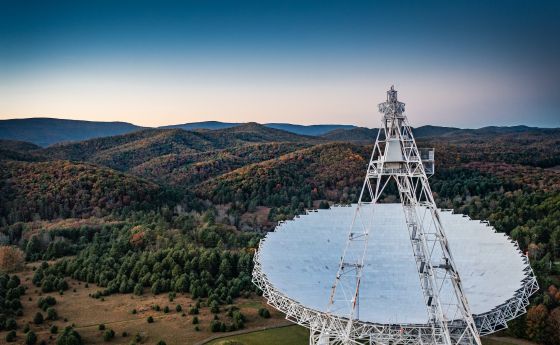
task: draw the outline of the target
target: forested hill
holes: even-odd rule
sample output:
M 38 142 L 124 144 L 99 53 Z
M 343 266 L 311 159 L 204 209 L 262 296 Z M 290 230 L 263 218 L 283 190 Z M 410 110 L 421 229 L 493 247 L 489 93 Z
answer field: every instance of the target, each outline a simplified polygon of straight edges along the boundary
M 161 203 L 166 197 L 162 188 L 152 182 L 116 172 L 110 169 L 81 163 L 73 163 L 65 161 L 39 162 L 35 163 L 11 161 L 0 161 L 0 217 L 4 225 L 35 220 L 45 220 L 67 218 L 86 218 L 94 216 L 100 217 L 129 210 L 149 209 Z
M 54 159 L 63 159 L 92 162 L 125 171 L 154 159 L 158 159 L 169 155 L 180 155 L 202 153 L 242 146 L 246 144 L 283 142 L 290 143 L 309 143 L 320 142 L 321 139 L 303 136 L 275 129 L 265 127 L 255 123 L 250 123 L 236 127 L 217 130 L 189 131 L 178 129 L 149 129 L 128 134 L 118 136 L 93 139 L 81 142 L 56 145 L 36 152 L 39 154 Z
M 69 278 L 96 284 L 100 290 L 92 298 L 128 293 L 181 293 L 198 300 L 200 307 L 219 311 L 222 305 L 227 305 L 232 315 L 220 314 L 218 321 L 208 315 L 202 329 L 234 330 L 245 326 L 239 316 L 232 316 L 240 297 L 255 298 L 256 292 L 250 280 L 253 252 L 264 231 L 271 230 L 278 221 L 291 218 L 309 208 L 327 208 L 336 203 L 356 203 L 376 133 L 375 129 L 339 129 L 321 137 L 300 135 L 252 123 L 214 130 L 144 129 L 124 134 L 41 148 L 33 144 L 13 141 L 0 141 L 0 244 L 20 248 L 28 262 L 64 258 L 51 266 L 40 267 L 32 282 L 44 291 L 52 291 L 53 284 Z M 528 315 L 510 324 L 509 335 L 550 344 L 560 343 L 560 336 L 552 331 L 560 316 L 560 184 L 560 129 L 540 129 L 519 127 L 466 130 L 436 127 L 415 129 L 419 147 L 434 147 L 436 151 L 436 173 L 430 180 L 437 204 L 443 208 L 452 208 L 473 218 L 489 220 L 496 229 L 511 236 L 529 256 L 542 288 L 533 299 Z M 396 190 L 389 188 L 382 202 L 396 202 Z

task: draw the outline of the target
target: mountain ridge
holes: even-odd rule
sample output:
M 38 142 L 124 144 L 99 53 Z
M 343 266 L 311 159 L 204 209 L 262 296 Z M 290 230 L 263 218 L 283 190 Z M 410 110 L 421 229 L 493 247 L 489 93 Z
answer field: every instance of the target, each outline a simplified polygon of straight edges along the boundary
M 204 132 L 230 129 L 246 125 L 246 123 L 211 121 L 196 122 L 156 127 L 144 127 L 125 122 L 107 122 L 61 119 L 45 117 L 37 118 L 16 119 L 0 120 L 0 139 L 28 142 L 44 147 L 71 142 L 79 142 L 91 139 L 116 136 L 144 130 L 173 129 L 180 129 L 195 132 Z M 290 133 L 311 137 L 318 137 L 325 140 L 346 141 L 360 141 L 373 140 L 376 129 L 350 125 L 330 124 L 302 125 L 286 123 L 265 123 L 260 126 Z M 476 129 L 464 129 L 460 128 L 425 125 L 414 129 L 416 137 L 421 137 L 468 133 L 473 134 L 489 134 L 520 133 L 528 131 L 541 131 L 548 132 L 556 129 L 533 127 L 523 125 L 509 126 L 488 126 Z

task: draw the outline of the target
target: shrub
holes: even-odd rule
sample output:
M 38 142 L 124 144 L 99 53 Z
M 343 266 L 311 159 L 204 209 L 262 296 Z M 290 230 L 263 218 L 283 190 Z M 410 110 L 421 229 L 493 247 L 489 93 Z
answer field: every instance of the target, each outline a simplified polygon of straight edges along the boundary
M 24 327 L 23 332 L 26 333 L 30 331 L 30 325 L 28 324 L 27 323 Z
M 210 311 L 215 314 L 219 313 L 220 311 L 218 303 L 216 301 L 212 301 L 212 303 L 210 305 Z
M 162 340 L 161 340 L 155 345 L 166 345 L 166 342 Z
M 101 330 L 102 331 L 106 329 L 105 325 L 103 324 L 99 324 L 98 326 L 98 330 Z
M 197 316 L 195 316 L 192 321 L 193 324 L 198 324 L 199 322 L 199 320 Z
M 47 310 L 47 319 L 53 321 L 58 319 L 58 315 L 56 311 L 53 307 L 49 307 Z
M 16 339 L 16 332 L 15 330 L 11 330 L 6 334 L 5 338 L 6 342 L 14 342 Z
M 122 337 L 127 337 L 128 335 L 129 334 L 125 331 L 122 332 Z
M 35 345 L 37 342 L 37 338 L 36 334 L 32 331 L 29 331 L 26 335 L 25 340 L 25 344 L 28 345 Z
M 266 318 L 270 318 L 271 315 L 270 314 L 269 310 L 265 308 L 260 308 L 258 311 L 258 313 L 261 317 Z
M 50 328 L 50 333 L 53 334 L 57 334 L 58 332 L 58 327 L 56 325 L 52 325 Z
M 175 308 L 177 312 L 181 312 L 182 310 L 182 306 L 178 304 L 177 306 L 176 304 L 176 308 Z
M 38 325 L 43 323 L 44 322 L 44 318 L 42 313 L 41 312 L 37 312 L 34 317 L 33 320 L 34 324 Z
M 220 332 L 221 330 L 222 323 L 221 322 L 216 320 L 212 320 L 210 324 L 210 330 L 213 332 Z
M 55 298 L 51 296 L 49 296 L 42 298 L 44 297 L 39 298 L 38 303 L 39 308 L 40 308 L 44 311 L 45 311 L 51 306 L 57 305 L 56 304 L 56 300 Z
M 114 338 L 115 334 L 115 332 L 111 329 L 107 329 L 103 334 L 103 338 L 105 341 L 109 341 Z
M 200 314 L 199 313 L 199 309 L 196 307 L 191 307 L 189 310 L 189 314 L 194 315 Z
M 16 330 L 17 328 L 17 323 L 15 319 L 11 318 L 10 318 L 6 320 L 5 325 L 5 329 L 8 330 Z
M 148 324 L 149 323 L 153 323 L 154 321 L 153 317 L 151 316 L 150 315 L 147 319 Z
M 169 313 L 170 310 L 168 306 L 165 306 L 163 310 L 164 313 Z

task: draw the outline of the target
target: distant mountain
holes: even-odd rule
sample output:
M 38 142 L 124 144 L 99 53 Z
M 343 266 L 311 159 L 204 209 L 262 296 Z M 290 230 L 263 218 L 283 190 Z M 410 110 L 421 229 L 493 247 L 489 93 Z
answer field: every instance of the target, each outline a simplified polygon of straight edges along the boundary
M 175 128 L 179 128 L 185 130 L 209 129 L 210 130 L 222 129 L 229 128 L 241 125 L 241 123 L 234 123 L 214 121 L 204 121 L 202 122 L 196 122 L 180 124 L 164 126 L 158 127 L 165 129 Z
M 24 119 L 0 120 L 0 139 L 30 142 L 37 145 L 44 147 L 58 143 L 75 142 L 96 138 L 115 136 L 148 129 L 125 122 L 101 122 L 57 119 L 51 118 L 29 118 Z M 259 138 L 256 132 L 248 129 L 256 123 L 241 123 L 210 121 L 205 121 L 165 126 L 158 128 L 150 128 L 154 130 L 167 130 L 178 129 L 202 133 L 237 128 L 241 128 L 237 133 L 238 139 L 256 142 L 269 141 L 288 141 L 304 139 L 294 137 L 290 138 L 288 134 L 312 137 L 320 137 L 320 140 L 363 142 L 373 141 L 377 130 L 349 125 L 326 124 L 312 125 L 301 125 L 285 123 L 268 123 L 260 126 L 259 133 L 263 136 Z M 453 135 L 484 135 L 533 132 L 538 133 L 549 133 L 557 129 L 552 129 L 523 126 L 513 126 L 509 127 L 491 126 L 478 129 L 463 129 L 451 127 L 443 127 L 427 125 L 415 128 L 414 133 L 417 138 L 422 138 Z M 265 129 L 284 131 L 279 138 L 280 132 L 265 132 Z M 240 139 L 244 134 L 250 133 L 246 139 Z M 220 140 L 218 137 L 212 140 Z
M 271 128 L 267 125 L 263 125 L 251 122 L 234 127 L 213 131 L 206 132 L 207 134 L 216 136 L 216 140 L 222 137 L 234 137 L 238 140 L 242 140 L 246 142 L 290 142 L 313 141 L 317 141 L 316 137 L 293 133 L 293 132 L 275 128 Z
M 323 134 L 321 137 L 327 140 L 334 141 L 356 142 L 371 143 L 375 141 L 377 135 L 378 129 L 372 129 L 361 127 L 357 127 L 350 129 L 336 129 L 327 133 Z
M 30 161 L 39 160 L 32 152 L 41 148 L 33 143 L 11 140 L 4 140 L 0 139 L 0 160 L 10 159 L 8 160 Z
M 336 129 L 351 129 L 357 127 L 352 125 L 323 124 L 319 125 L 301 125 L 285 123 L 267 123 L 262 125 L 269 128 L 279 129 L 296 134 L 314 136 L 319 136 Z M 206 121 L 202 122 L 197 122 L 174 125 L 164 126 L 159 128 L 180 128 L 186 130 L 208 129 L 211 130 L 231 128 L 242 125 L 242 123 L 236 123 L 213 121 Z
M 79 141 L 97 137 L 109 136 L 132 132 L 141 129 L 141 127 L 125 122 L 99 122 L 89 121 L 69 120 L 50 118 L 30 118 L 26 119 L 22 119 L 0 120 L 0 139 L 27 141 L 44 147 L 55 143 L 73 141 Z
M 413 134 L 416 138 L 429 137 L 445 135 L 450 133 L 452 132 L 459 131 L 462 129 L 451 127 L 444 127 L 428 125 L 424 125 L 426 126 L 421 126 L 413 129 Z
M 349 129 L 356 128 L 356 126 L 352 125 L 323 124 L 319 125 L 300 125 L 285 123 L 268 123 L 264 126 L 272 128 L 279 129 L 290 132 L 303 135 L 318 136 L 324 135 L 328 132 L 339 129 Z
M 556 133 L 559 129 L 549 128 L 542 128 L 522 126 L 501 127 L 495 126 L 484 127 L 479 129 L 463 129 L 452 127 L 444 127 L 428 125 L 413 128 L 413 133 L 416 138 L 429 138 L 454 136 L 459 137 L 471 136 L 477 137 L 491 135 L 502 135 L 513 134 L 536 133 L 545 134 L 552 133 Z M 351 129 L 336 129 L 321 135 L 322 138 L 332 141 L 361 142 L 373 142 L 377 134 L 377 129 L 370 129 L 362 127 L 356 127 Z

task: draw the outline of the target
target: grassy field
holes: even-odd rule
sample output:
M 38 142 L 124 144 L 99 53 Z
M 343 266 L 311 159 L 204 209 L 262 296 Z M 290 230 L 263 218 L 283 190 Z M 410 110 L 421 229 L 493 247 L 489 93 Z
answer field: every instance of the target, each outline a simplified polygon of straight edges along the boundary
M 169 345 L 197 344 L 218 335 L 228 333 L 212 333 L 209 326 L 213 316 L 208 307 L 202 307 L 198 316 L 200 322 L 198 332 L 193 324 L 193 316 L 175 311 L 176 305 L 181 305 L 185 313 L 195 302 L 186 295 L 178 294 L 172 303 L 166 293 L 155 296 L 147 291 L 141 297 L 130 294 L 115 294 L 98 300 L 88 296 L 102 289 L 92 284 L 87 285 L 72 279 L 66 279 L 71 287 L 61 295 L 57 293 L 43 293 L 31 283 L 32 271 L 29 269 L 19 274 L 22 284 L 28 288 L 25 295 L 21 298 L 24 314 L 16 319 L 19 326 L 15 344 L 22 344 L 24 337 L 22 330 L 25 324 L 30 324 L 30 328 L 38 335 L 39 341 L 46 340 L 48 344 L 54 344 L 57 335 L 49 332 L 51 325 L 56 325 L 60 330 L 69 325 L 73 325 L 83 338 L 85 344 L 107 344 L 103 339 L 103 331 L 99 330 L 99 324 L 104 324 L 106 328 L 114 330 L 116 337 L 109 342 L 113 344 L 129 344 L 138 333 L 141 338 L 140 344 L 154 344 L 163 339 Z M 264 319 L 258 315 L 258 309 L 266 306 L 260 297 L 255 296 L 248 299 L 239 298 L 235 302 L 247 319 L 245 326 L 247 330 L 258 329 L 291 324 L 284 319 L 284 315 L 268 307 L 271 314 L 271 319 Z M 40 311 L 46 316 L 45 312 L 40 310 L 37 305 L 39 297 L 54 296 L 57 302 L 54 307 L 60 317 L 55 321 L 45 320 L 44 324 L 36 325 L 32 321 L 35 314 Z M 224 306 L 218 315 L 221 321 L 228 321 Z M 4 342 L 6 331 L 0 331 L 0 345 Z M 161 311 L 156 311 L 151 307 L 159 304 Z M 165 305 L 171 310 L 167 313 L 162 312 Z M 146 322 L 149 316 L 153 317 L 154 323 Z M 122 336 L 125 331 L 128 336 Z
M 213 333 L 208 328 L 213 317 L 208 308 L 203 307 L 198 318 L 200 322 L 198 332 L 192 322 L 194 316 L 175 311 L 175 306 L 180 304 L 185 312 L 195 302 L 185 295 L 178 295 L 173 302 L 169 301 L 167 294 L 154 295 L 148 292 L 141 296 L 129 294 L 115 294 L 98 300 L 88 296 L 101 289 L 93 284 L 87 284 L 68 278 L 70 289 L 62 295 L 55 293 L 42 294 L 31 282 L 32 272 L 30 267 L 19 275 L 23 284 L 28 288 L 26 294 L 20 299 L 23 305 L 24 315 L 18 318 L 17 344 L 23 343 L 22 327 L 29 323 L 32 330 L 36 332 L 40 340 L 46 340 L 48 344 L 55 344 L 56 334 L 50 334 L 49 329 L 51 325 L 57 325 L 60 330 L 69 325 L 73 325 L 82 336 L 85 344 L 104 344 L 103 331 L 99 330 L 99 324 L 104 324 L 107 329 L 113 329 L 117 335 L 111 340 L 112 344 L 129 344 L 137 334 L 141 336 L 140 344 L 153 344 L 162 339 L 169 345 L 190 344 L 202 344 L 208 339 L 224 336 L 206 343 L 212 345 L 256 345 L 260 344 L 281 345 L 291 345 L 308 344 L 309 333 L 305 328 L 295 325 L 284 319 L 284 315 L 264 304 L 263 298 L 236 299 L 235 304 L 247 318 L 246 328 L 242 330 L 243 334 Z M 32 324 L 33 316 L 40 310 L 37 305 L 39 298 L 49 295 L 55 297 L 57 301 L 55 308 L 60 318 L 55 321 L 46 321 L 40 325 Z M 483 345 L 535 345 L 530 342 L 516 339 L 492 337 L 483 339 Z M 267 307 L 271 313 L 271 319 L 263 319 L 258 314 L 258 308 Z M 162 310 L 167 305 L 170 309 L 169 313 L 153 310 L 153 305 L 159 305 Z M 219 315 L 220 320 L 228 320 L 223 307 Z M 0 333 L 0 345 L 3 341 L 6 331 Z M 152 316 L 155 322 L 147 323 L 148 316 Z M 124 331 L 128 336 L 122 336 Z
M 262 344 L 279 345 L 305 345 L 309 343 L 309 332 L 305 328 L 295 325 L 272 329 L 237 335 L 229 336 L 214 340 L 207 343 L 204 345 L 258 345 Z M 528 341 L 517 339 L 492 337 L 494 338 L 482 338 L 483 345 L 535 345 Z
M 272 329 L 227 337 L 215 340 L 206 344 L 211 345 L 259 345 L 263 344 L 274 345 L 304 345 L 309 344 L 309 331 L 301 326 L 293 325 L 290 326 Z

